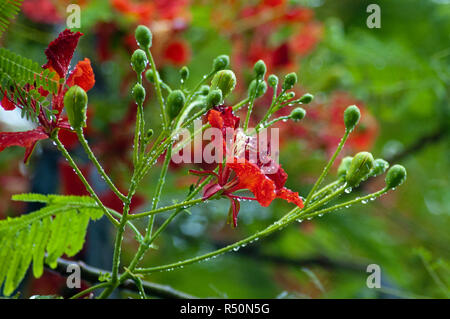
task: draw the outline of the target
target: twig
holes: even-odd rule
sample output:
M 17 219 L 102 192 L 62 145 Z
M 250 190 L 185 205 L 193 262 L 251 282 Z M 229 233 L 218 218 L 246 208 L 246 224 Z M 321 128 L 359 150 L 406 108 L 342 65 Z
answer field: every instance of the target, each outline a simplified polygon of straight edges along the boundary
M 99 283 L 98 276 L 111 272 L 90 266 L 81 261 L 72 261 L 59 258 L 57 261 L 57 267 L 49 270 L 55 271 L 64 276 L 68 275 L 67 268 L 70 265 L 75 264 L 80 267 L 81 274 L 81 278 L 93 284 Z M 143 288 L 146 294 L 160 298 L 173 299 L 196 299 L 197 297 L 191 295 L 177 290 L 167 285 L 162 285 L 145 281 L 142 281 Z M 119 287 L 119 288 L 128 290 L 139 293 L 139 290 L 134 281 L 130 279 L 123 282 Z

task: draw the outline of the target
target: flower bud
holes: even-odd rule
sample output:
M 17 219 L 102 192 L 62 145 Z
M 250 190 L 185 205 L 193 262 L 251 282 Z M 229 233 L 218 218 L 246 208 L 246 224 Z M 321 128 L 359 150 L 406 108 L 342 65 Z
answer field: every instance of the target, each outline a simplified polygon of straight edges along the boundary
M 210 87 L 207 85 L 202 85 L 199 91 L 200 93 L 200 95 L 207 96 L 210 90 Z
M 213 107 L 221 104 L 222 100 L 222 91 L 219 89 L 213 89 L 215 90 L 210 90 L 210 91 L 206 98 L 206 103 L 208 107 Z
M 345 177 L 350 166 L 352 161 L 353 157 L 349 156 L 347 156 L 343 158 L 338 168 L 338 169 L 337 173 L 338 177 Z
M 217 57 L 216 57 L 213 62 L 213 71 L 217 72 L 218 71 L 225 69 L 229 65 L 230 61 L 229 56 L 225 55 L 221 55 Z
M 374 165 L 374 160 L 372 154 L 368 152 L 360 152 L 354 156 L 351 163 L 346 175 L 346 180 L 349 186 L 353 187 L 359 185 L 361 181 L 366 180 Z
M 180 70 L 180 76 L 182 81 L 185 82 L 189 77 L 189 68 L 187 66 L 183 66 Z
M 144 138 L 144 142 L 145 144 L 149 143 L 150 140 L 154 133 L 155 132 L 151 129 L 150 129 L 145 133 Z
M 292 73 L 287 74 L 284 79 L 283 88 L 285 90 L 291 89 L 295 84 L 297 81 L 297 77 L 296 73 L 292 72 Z
M 255 63 L 254 67 L 254 71 L 258 79 L 259 78 L 264 78 L 264 76 L 266 72 L 267 69 L 265 64 L 263 60 L 259 60 Z
M 407 174 L 406 170 L 402 165 L 396 164 L 391 167 L 387 172 L 385 180 L 387 188 L 392 189 L 396 188 L 397 187 L 403 183 L 406 179 L 407 178 Z
M 144 71 L 146 67 L 148 62 L 147 57 L 144 51 L 140 49 L 136 49 L 138 50 L 135 50 L 131 58 L 131 62 L 133 70 L 138 74 L 140 74 Z
M 88 100 L 86 92 L 80 87 L 75 85 L 68 89 L 64 97 L 64 104 L 67 114 L 69 122 L 72 128 L 76 130 L 81 128 L 86 127 L 86 123 L 87 115 L 86 117 L 87 108 L 87 104 Z
M 361 115 L 360 112 L 359 108 L 355 105 L 350 105 L 344 112 L 344 123 L 347 131 L 352 131 L 359 121 Z
M 269 76 L 267 80 L 269 86 L 274 88 L 275 87 L 278 85 L 278 77 L 276 75 L 272 74 L 270 75 Z
M 295 96 L 295 92 L 291 92 L 293 91 L 286 93 L 285 97 L 287 101 L 288 100 L 293 99 Z
M 152 69 L 150 69 L 146 71 L 145 76 L 150 83 L 154 83 L 155 81 L 154 77 L 154 73 Z
M 261 81 L 260 83 L 259 81 L 258 89 L 257 89 L 255 98 L 258 98 L 265 94 L 267 90 L 267 84 L 265 81 Z M 249 96 L 251 97 L 255 94 L 256 80 L 254 80 L 250 83 L 249 90 Z
M 293 110 L 292 111 L 289 116 L 292 120 L 296 121 L 300 121 L 301 120 L 305 117 L 306 113 L 306 112 L 303 108 L 299 107 L 298 107 Z
M 298 101 L 303 104 L 308 104 L 313 100 L 314 96 L 312 95 L 313 94 L 307 93 L 303 95 Z
M 167 98 L 168 114 L 170 118 L 170 119 L 174 119 L 179 113 L 183 107 L 185 102 L 185 97 L 184 93 L 180 90 L 174 90 L 169 94 Z
M 211 89 L 220 89 L 222 92 L 222 97 L 224 98 L 232 92 L 236 85 L 236 77 L 233 71 L 229 70 L 221 70 L 215 74 L 211 82 Z
M 142 104 L 144 101 L 146 94 L 146 92 L 144 88 L 140 83 L 136 83 L 132 90 L 132 93 L 135 100 L 138 104 Z
M 383 174 L 389 167 L 389 163 L 383 159 L 379 158 L 380 159 L 375 159 L 374 164 L 374 166 L 370 174 L 370 176 L 377 176 Z
M 139 46 L 143 48 L 150 48 L 152 44 L 152 34 L 148 27 L 147 27 L 143 25 L 140 25 L 136 28 L 135 33 L 135 38 Z

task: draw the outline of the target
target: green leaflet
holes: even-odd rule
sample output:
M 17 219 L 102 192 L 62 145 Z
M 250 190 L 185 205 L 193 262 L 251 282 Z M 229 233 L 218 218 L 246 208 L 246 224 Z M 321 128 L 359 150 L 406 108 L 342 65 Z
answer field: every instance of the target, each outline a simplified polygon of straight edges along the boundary
M 57 264 L 57 260 L 65 253 L 69 256 L 73 256 L 82 249 L 90 219 L 96 220 L 103 215 L 102 209 L 98 208 L 91 198 L 84 196 L 72 196 L 29 194 L 22 194 L 13 196 L 13 200 L 18 200 L 38 202 L 44 202 L 46 206 L 34 212 L 17 217 L 0 220 L 0 286 L 4 283 L 3 291 L 5 295 L 10 296 L 20 283 L 29 267 L 33 262 L 33 273 L 35 277 L 40 277 L 43 272 L 44 262 L 54 268 Z
M 20 9 L 23 0 L 0 0 L 0 37 L 7 28 L 11 20 L 15 17 Z
M 57 93 L 59 81 L 54 80 L 55 72 L 52 72 L 48 69 L 43 69 L 38 63 L 17 54 L 4 48 L 0 48 L 0 75 L 1 85 L 3 89 L 8 89 L 8 85 L 20 85 L 29 84 L 37 88 L 41 87 L 44 89 L 53 93 Z M 33 95 L 37 94 L 34 90 Z

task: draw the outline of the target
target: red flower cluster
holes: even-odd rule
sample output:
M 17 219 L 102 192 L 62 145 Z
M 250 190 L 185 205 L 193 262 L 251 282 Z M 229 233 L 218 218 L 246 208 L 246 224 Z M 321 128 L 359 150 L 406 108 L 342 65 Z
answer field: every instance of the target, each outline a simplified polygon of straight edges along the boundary
M 272 201 L 276 198 L 281 198 L 295 204 L 299 207 L 303 207 L 303 202 L 297 193 L 290 190 L 284 187 L 288 176 L 281 166 L 271 159 L 266 157 L 263 162 L 260 153 L 254 163 L 249 160 L 248 149 L 253 144 L 255 137 L 246 136 L 238 127 L 240 119 L 233 114 L 231 107 L 222 106 L 207 112 L 207 119 L 211 126 L 222 130 L 222 136 L 227 136 L 226 132 L 232 131 L 233 141 L 233 145 L 239 144 L 240 140 L 244 139 L 243 149 L 235 151 L 234 146 L 230 147 L 225 139 L 223 141 L 224 148 L 226 153 L 226 159 L 225 164 L 221 163 L 218 164 L 218 174 L 211 170 L 200 171 L 192 170 L 190 172 L 199 176 L 212 175 L 217 179 L 205 187 L 203 195 L 204 200 L 216 195 L 224 196 L 230 199 L 231 205 L 229 215 L 229 221 L 232 221 L 235 228 L 237 224 L 237 216 L 240 209 L 240 205 L 239 200 L 243 199 L 248 200 L 256 200 L 263 206 L 269 206 Z M 249 190 L 256 197 L 249 197 L 233 194 L 240 190 Z M 270 173 L 266 173 L 265 167 L 271 167 Z
M 345 126 L 342 117 L 344 110 L 350 105 L 357 105 L 361 112 L 361 120 L 346 142 L 346 151 L 355 152 L 371 149 L 378 133 L 378 124 L 373 116 L 360 100 L 356 99 L 347 92 L 337 91 L 332 93 L 328 101 L 324 103 L 315 104 L 308 108 L 308 115 L 309 121 L 301 126 L 289 121 L 279 126 L 281 136 L 287 137 L 289 139 L 294 138 L 296 139 L 301 138 L 307 141 L 310 149 L 324 149 L 328 154 L 332 154 L 335 150 L 336 146 L 339 142 L 342 135 L 345 130 Z M 286 107 L 280 111 L 280 115 L 286 115 L 291 111 Z
M 217 25 L 223 33 L 230 35 L 233 47 L 233 63 L 237 70 L 250 69 L 256 61 L 261 59 L 265 62 L 270 73 L 275 73 L 281 71 L 290 71 L 298 69 L 298 57 L 304 56 L 314 49 L 322 35 L 322 25 L 314 19 L 314 12 L 307 8 L 290 4 L 285 0 L 263 0 L 255 3 L 247 4 L 243 2 L 221 3 L 217 5 L 216 13 L 212 15 L 214 19 L 213 25 Z M 288 37 L 274 41 L 274 35 L 288 27 L 291 33 Z
M 42 109 L 39 110 L 38 117 L 38 125 L 35 129 L 23 132 L 0 132 L 0 151 L 10 146 L 21 146 L 26 148 L 25 157 L 25 162 L 29 158 L 36 143 L 40 140 L 49 138 L 55 129 L 62 129 L 71 130 L 70 126 L 66 118 L 62 114 L 64 106 L 63 102 L 64 94 L 70 86 L 77 85 L 81 87 L 86 91 L 90 90 L 95 84 L 94 75 L 90 64 L 90 60 L 86 58 L 78 63 L 73 70 L 69 72 L 70 63 L 74 52 L 82 33 L 78 32 L 75 33 L 66 29 L 53 41 L 49 45 L 45 52 L 47 59 L 47 63 L 42 67 L 56 72 L 54 80 L 64 79 L 64 83 L 58 87 L 58 93 L 51 96 L 52 110 L 56 112 L 52 118 L 48 118 Z M 20 98 L 20 92 L 16 92 L 18 103 L 14 103 L 12 97 L 5 94 L 1 102 L 1 106 L 6 110 L 12 110 L 16 108 L 22 109 L 25 101 Z M 39 92 L 44 96 L 48 96 L 48 92 L 38 88 Z M 37 105 L 34 101 L 31 106 L 36 110 Z M 31 89 L 31 86 L 25 89 Z

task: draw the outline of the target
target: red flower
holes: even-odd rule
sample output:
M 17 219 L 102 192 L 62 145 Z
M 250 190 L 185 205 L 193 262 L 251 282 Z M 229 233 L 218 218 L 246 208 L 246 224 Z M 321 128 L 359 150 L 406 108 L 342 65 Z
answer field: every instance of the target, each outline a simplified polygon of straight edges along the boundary
M 92 88 L 95 81 L 89 58 L 79 62 L 71 72 L 69 72 L 70 62 L 79 39 L 82 33 L 78 32 L 75 33 L 66 29 L 53 41 L 49 45 L 45 52 L 48 62 L 42 67 L 56 72 L 55 80 L 64 79 L 65 85 L 59 87 L 58 92 L 51 97 L 52 105 L 52 111 L 56 111 L 52 118 L 48 118 L 42 109 L 39 110 L 38 119 L 39 126 L 35 129 L 23 132 L 0 132 L 0 151 L 10 146 L 21 146 L 26 148 L 25 156 L 24 160 L 27 161 L 37 141 L 50 137 L 53 131 L 60 128 L 70 130 L 70 126 L 66 119 L 61 114 L 64 106 L 63 102 L 63 98 L 68 86 L 78 85 L 87 91 Z M 17 108 L 21 109 L 24 101 L 18 98 L 18 104 L 14 103 L 6 94 L 1 104 L 5 110 L 11 110 Z M 43 96 L 47 96 L 50 93 L 38 88 Z M 34 101 L 30 105 L 36 110 L 36 102 Z M 25 91 L 31 87 L 25 87 Z
M 190 53 L 189 46 L 183 41 L 179 40 L 175 40 L 175 41 L 170 42 L 164 50 L 164 58 L 169 61 L 175 65 L 179 65 L 180 66 L 186 64 L 187 62 L 190 58 Z
M 202 171 L 190 170 L 191 173 L 202 176 L 211 175 L 216 178 L 215 182 L 209 184 L 204 188 L 203 199 L 205 200 L 215 195 L 225 196 L 230 199 L 231 205 L 229 215 L 229 220 L 232 219 L 235 228 L 237 224 L 237 217 L 240 207 L 239 200 L 243 199 L 250 200 L 256 200 L 263 206 L 269 206 L 272 201 L 276 198 L 281 198 L 295 204 L 302 209 L 304 203 L 297 193 L 290 190 L 284 187 L 288 176 L 281 166 L 269 157 L 265 156 L 258 154 L 256 161 L 252 162 L 249 155 L 249 150 L 255 143 L 256 138 L 244 134 L 243 131 L 238 129 L 239 122 L 239 118 L 233 115 L 231 107 L 219 107 L 219 108 L 208 111 L 207 118 L 212 127 L 222 130 L 222 136 L 226 136 L 225 132 L 231 130 L 233 133 L 233 147 L 225 148 L 229 144 L 223 141 L 226 154 L 226 164 L 219 163 L 219 169 L 218 173 L 211 171 Z M 240 196 L 233 193 L 239 190 L 249 190 L 255 197 Z M 269 167 L 271 168 L 270 173 L 266 172 Z

